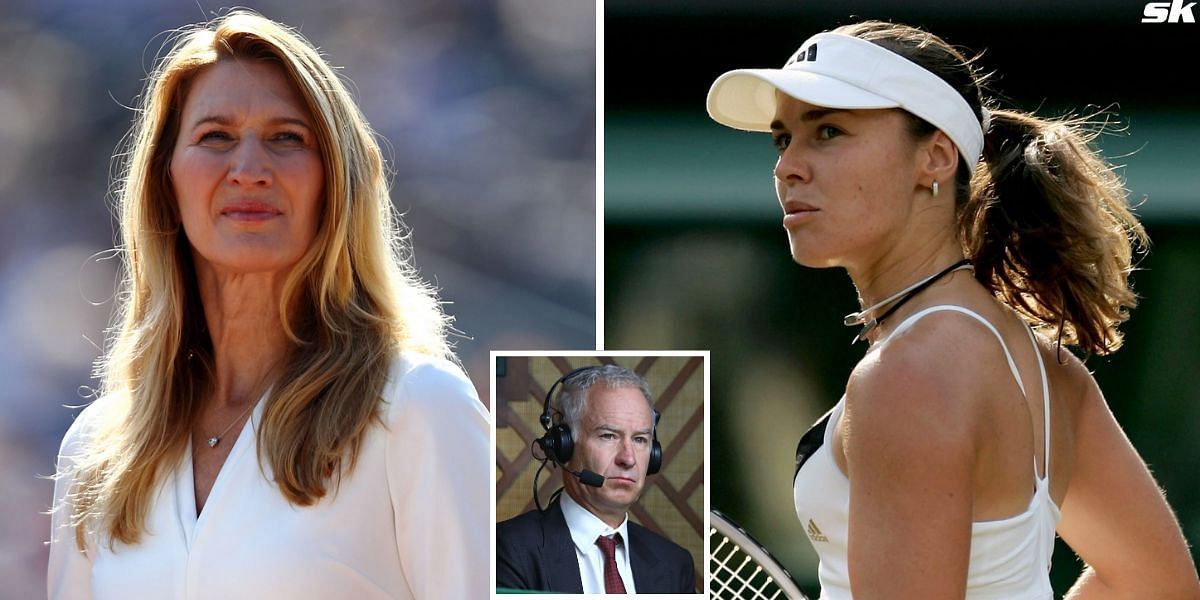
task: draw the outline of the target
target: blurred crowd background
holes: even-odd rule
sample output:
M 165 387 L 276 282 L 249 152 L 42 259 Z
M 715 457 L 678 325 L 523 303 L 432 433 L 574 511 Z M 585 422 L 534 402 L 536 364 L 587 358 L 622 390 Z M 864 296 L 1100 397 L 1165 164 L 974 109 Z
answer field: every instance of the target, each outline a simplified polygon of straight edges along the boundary
M 1127 344 L 1116 355 L 1087 360 L 1117 417 L 1157 477 L 1193 545 L 1200 543 L 1200 412 L 1200 302 L 1200 97 L 1185 81 L 1180 61 L 1198 51 L 1194 24 L 1141 24 L 1144 1 L 1096 0 L 1084 4 L 1037 1 L 859 0 L 798 2 L 793 0 L 671 1 L 606 0 L 605 9 L 605 340 L 607 349 L 705 349 L 711 351 L 711 503 L 748 527 L 816 598 L 816 560 L 791 504 L 794 451 L 801 434 L 841 396 L 848 374 L 866 346 L 849 346 L 854 331 L 841 325 L 843 315 L 858 309 L 854 290 L 843 270 L 807 270 L 792 263 L 771 178 L 776 156 L 768 135 L 737 132 L 710 121 L 704 99 L 713 80 L 728 69 L 779 66 L 812 34 L 861 19 L 876 18 L 921 26 L 973 51 L 985 51 L 979 65 L 997 73 L 991 84 L 1004 104 L 1045 115 L 1113 108 L 1125 129 L 1098 141 L 1106 156 L 1118 166 L 1154 244 L 1133 277 L 1142 301 L 1124 328 Z M 1052 575 L 1060 596 L 1080 571 L 1079 561 L 1059 542 Z
M 574 349 L 595 347 L 595 3 L 585 0 L 358 0 L 337 3 L 312 0 L 239 0 L 239 4 L 300 29 L 353 84 L 352 91 L 384 143 L 393 174 L 392 199 L 410 227 L 416 262 L 424 278 L 437 284 L 460 333 L 456 348 L 486 403 L 489 349 Z M 0 598 L 44 597 L 48 505 L 54 462 L 59 439 L 92 389 L 91 365 L 101 352 L 110 315 L 118 260 L 110 260 L 116 233 L 110 211 L 110 159 L 131 123 L 135 102 L 170 30 L 208 19 L 232 6 L 199 0 L 5 0 L 0 10 L 0 381 Z

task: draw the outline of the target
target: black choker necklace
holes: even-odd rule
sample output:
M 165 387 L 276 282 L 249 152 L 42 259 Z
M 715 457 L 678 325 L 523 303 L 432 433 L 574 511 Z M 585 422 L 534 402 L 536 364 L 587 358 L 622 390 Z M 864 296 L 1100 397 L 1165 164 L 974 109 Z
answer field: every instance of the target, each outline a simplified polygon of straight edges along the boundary
M 893 295 L 878 303 L 859 312 L 846 315 L 843 323 L 848 326 L 863 324 L 862 328 L 852 341 L 852 345 L 858 341 L 866 339 L 866 335 L 894 313 L 909 300 L 940 279 L 955 271 L 963 269 L 973 269 L 970 259 L 963 259 L 953 264 L 941 271 Z M 880 307 L 894 301 L 890 308 L 877 318 L 867 320 L 866 315 Z

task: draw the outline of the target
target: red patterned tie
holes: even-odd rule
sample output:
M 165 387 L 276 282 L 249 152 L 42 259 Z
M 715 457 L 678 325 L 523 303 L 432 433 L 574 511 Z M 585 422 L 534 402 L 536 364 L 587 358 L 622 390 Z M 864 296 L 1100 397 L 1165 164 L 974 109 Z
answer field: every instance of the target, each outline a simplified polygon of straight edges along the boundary
M 615 551 L 616 545 L 622 540 L 618 532 L 611 537 L 600 536 L 596 542 L 603 552 L 605 560 L 604 565 L 604 582 L 606 594 L 625 594 L 626 590 L 617 568 L 615 556 Z

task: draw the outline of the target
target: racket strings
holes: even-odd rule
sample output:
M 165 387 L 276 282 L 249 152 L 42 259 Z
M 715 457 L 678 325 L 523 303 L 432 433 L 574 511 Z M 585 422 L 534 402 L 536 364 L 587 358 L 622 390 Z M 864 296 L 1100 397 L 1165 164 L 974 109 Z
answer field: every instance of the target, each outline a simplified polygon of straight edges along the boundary
M 766 573 L 760 565 L 736 543 L 713 528 L 710 532 L 710 545 L 715 543 L 716 547 L 711 549 L 710 566 L 711 570 L 710 589 L 715 598 L 722 600 L 773 600 L 787 597 L 784 591 L 770 575 Z

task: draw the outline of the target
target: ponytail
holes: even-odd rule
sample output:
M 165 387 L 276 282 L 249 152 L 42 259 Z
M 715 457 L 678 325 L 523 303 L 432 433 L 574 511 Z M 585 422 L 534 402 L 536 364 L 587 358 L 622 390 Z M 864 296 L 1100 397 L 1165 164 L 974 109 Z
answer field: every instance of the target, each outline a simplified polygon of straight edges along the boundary
M 995 295 L 1040 328 L 1055 329 L 1058 343 L 1077 346 L 1086 353 L 1104 355 L 1119 349 L 1123 338 L 1117 328 L 1138 300 L 1128 282 L 1135 242 L 1141 251 L 1150 244 L 1145 231 L 1128 207 L 1125 188 L 1113 169 L 1090 145 L 1099 132 L 1085 129 L 1089 122 L 1081 118 L 1043 119 L 1018 111 L 994 110 L 991 115 L 981 162 L 969 183 L 969 194 L 960 193 L 959 230 L 966 254 L 973 259 L 977 279 Z
M 1144 230 L 1128 207 L 1125 189 L 1111 166 L 1090 145 L 1100 131 L 1084 118 L 1044 119 L 1016 111 L 994 110 L 988 118 L 982 88 L 989 76 L 976 70 L 978 55 L 971 59 L 934 34 L 913 27 L 879 21 L 867 21 L 841 26 L 834 31 L 869 41 L 906 58 L 946 81 L 987 124 L 982 161 L 973 172 L 960 157 L 955 186 L 959 233 L 966 255 L 973 260 L 978 281 L 1037 328 L 1054 330 L 1059 344 L 1075 345 L 1088 354 L 1108 354 L 1120 348 L 1123 339 L 1117 328 L 1138 300 L 1128 283 L 1135 243 L 1141 251 L 1150 244 Z M 936 131 L 936 126 L 910 113 L 913 138 L 921 140 Z

